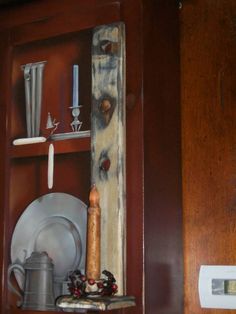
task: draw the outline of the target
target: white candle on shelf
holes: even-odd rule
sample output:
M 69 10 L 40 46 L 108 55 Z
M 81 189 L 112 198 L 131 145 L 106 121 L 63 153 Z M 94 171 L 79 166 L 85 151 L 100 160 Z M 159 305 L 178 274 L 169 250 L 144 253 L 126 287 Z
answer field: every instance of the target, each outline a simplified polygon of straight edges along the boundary
M 79 65 L 73 65 L 73 99 L 72 106 L 74 107 L 78 107 L 79 105 Z
M 48 156 L 48 189 L 52 189 L 53 185 L 54 168 L 54 148 L 53 144 L 51 144 L 49 145 Z

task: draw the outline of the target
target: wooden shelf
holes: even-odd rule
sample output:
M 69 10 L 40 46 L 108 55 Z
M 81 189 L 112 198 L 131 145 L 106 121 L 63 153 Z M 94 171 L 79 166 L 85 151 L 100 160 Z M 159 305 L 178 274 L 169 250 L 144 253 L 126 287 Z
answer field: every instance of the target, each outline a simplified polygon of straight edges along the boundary
M 54 150 L 55 154 L 61 154 L 79 152 L 83 152 L 90 151 L 90 137 L 87 137 L 83 138 L 72 139 L 53 141 L 49 141 L 42 143 L 30 144 L 26 145 L 14 146 L 12 145 L 10 149 L 10 158 L 15 158 L 34 157 L 46 155 L 48 154 L 48 148 L 50 143 L 54 143 Z
M 60 309 L 64 310 L 66 312 L 75 312 L 79 311 L 83 313 L 88 310 L 97 311 L 103 311 L 115 309 L 119 309 L 136 306 L 135 297 L 131 296 L 104 296 L 93 298 L 95 297 L 82 297 L 77 299 L 72 296 L 66 296 L 61 296 L 57 299 L 56 304 L 56 306 Z

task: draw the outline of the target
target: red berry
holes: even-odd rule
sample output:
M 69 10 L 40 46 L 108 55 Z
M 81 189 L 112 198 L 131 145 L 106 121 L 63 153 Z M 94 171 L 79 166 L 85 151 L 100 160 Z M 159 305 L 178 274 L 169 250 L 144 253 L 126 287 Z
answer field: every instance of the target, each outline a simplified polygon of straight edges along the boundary
M 88 282 L 90 285 L 94 285 L 95 284 L 95 280 L 93 279 L 89 279 Z
M 102 282 L 98 282 L 97 285 L 98 288 L 103 288 L 104 286 Z
M 85 275 L 81 275 L 80 277 L 81 281 L 85 282 L 86 280 L 86 276 Z
M 113 284 L 112 287 L 112 291 L 115 292 L 117 291 L 118 287 L 116 284 Z
M 74 294 L 76 297 L 80 297 L 81 295 L 81 293 L 79 289 L 77 288 L 75 289 L 74 290 Z

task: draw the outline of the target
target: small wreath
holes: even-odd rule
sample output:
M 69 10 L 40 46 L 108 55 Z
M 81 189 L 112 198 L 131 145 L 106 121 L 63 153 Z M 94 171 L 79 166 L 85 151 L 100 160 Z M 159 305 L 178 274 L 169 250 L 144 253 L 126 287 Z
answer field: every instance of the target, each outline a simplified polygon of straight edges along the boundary
M 116 283 L 116 280 L 111 272 L 104 270 L 102 273 L 103 277 L 97 280 L 91 279 L 92 278 L 88 278 L 83 274 L 82 274 L 80 270 L 76 270 L 69 274 L 70 283 L 68 283 L 68 288 L 71 294 L 74 298 L 86 297 L 101 296 L 112 296 L 117 293 L 118 289 L 118 287 Z

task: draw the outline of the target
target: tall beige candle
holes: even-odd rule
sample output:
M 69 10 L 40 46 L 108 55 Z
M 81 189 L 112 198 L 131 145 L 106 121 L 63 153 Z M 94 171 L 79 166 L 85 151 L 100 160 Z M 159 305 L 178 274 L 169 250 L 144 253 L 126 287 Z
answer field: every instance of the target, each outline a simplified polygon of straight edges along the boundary
M 91 189 L 90 193 L 89 198 L 90 205 L 88 211 L 87 234 L 87 249 L 86 270 L 86 274 L 88 279 L 95 279 L 95 280 L 100 278 L 100 257 L 101 225 L 101 210 L 99 206 L 99 194 L 95 185 Z

